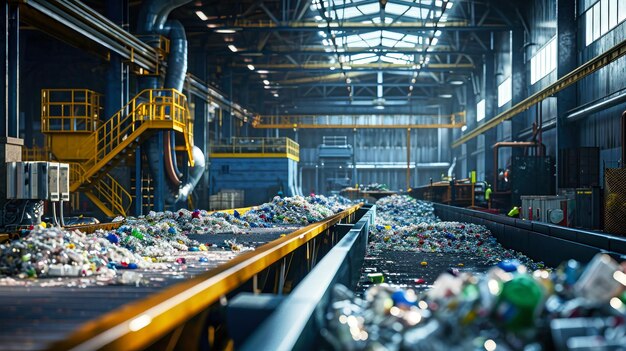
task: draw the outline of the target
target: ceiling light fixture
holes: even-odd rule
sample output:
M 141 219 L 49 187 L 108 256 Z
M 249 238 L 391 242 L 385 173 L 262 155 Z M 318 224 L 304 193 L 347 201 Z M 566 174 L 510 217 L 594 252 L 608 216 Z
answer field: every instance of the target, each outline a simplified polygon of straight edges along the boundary
M 267 80 L 263 80 L 263 84 L 265 85 L 269 85 L 271 83 Z
M 229 47 L 230 51 L 235 52 L 239 51 L 238 50 L 236 46 L 231 44 L 229 46 L 228 44 L 228 49 Z
M 463 125 L 461 128 L 461 131 L 464 132 L 467 130 L 467 125 Z
M 242 29 L 238 28 L 219 28 L 214 30 L 215 33 L 224 34 L 233 34 Z
M 274 93 L 273 95 L 276 99 L 277 97 L 278 99 L 279 95 L 278 93 Z
M 439 94 L 439 97 L 444 98 L 452 98 L 453 95 L 451 94 Z
M 255 69 L 255 68 L 252 64 L 248 64 L 247 67 L 249 70 L 254 71 Z
M 465 83 L 461 80 L 453 80 L 449 82 L 449 84 L 454 85 L 462 85 Z
M 203 13 L 204 12 L 199 10 L 195 12 L 198 17 L 203 21 L 207 21 L 208 19 L 208 17 Z

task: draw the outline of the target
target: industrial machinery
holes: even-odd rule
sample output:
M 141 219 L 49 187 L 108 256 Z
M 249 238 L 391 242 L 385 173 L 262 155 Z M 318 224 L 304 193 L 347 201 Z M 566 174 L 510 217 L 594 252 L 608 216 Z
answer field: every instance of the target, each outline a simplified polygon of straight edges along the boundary
M 318 164 L 316 166 L 316 188 L 319 193 L 337 193 L 342 189 L 352 185 L 352 170 L 348 168 L 353 158 L 353 150 L 351 145 L 349 145 L 346 136 L 324 136 L 322 144 L 318 146 L 317 153 Z
M 240 137 L 231 138 L 231 142 L 226 144 L 213 144 L 210 148 L 210 156 L 211 160 L 210 169 L 210 208 L 216 208 L 213 199 L 220 203 L 224 199 L 213 196 L 226 192 L 231 192 L 235 189 L 242 190 L 243 206 L 250 206 L 269 201 L 275 196 L 281 194 L 288 196 L 302 195 L 298 174 L 299 146 L 296 142 L 288 138 L 267 138 Z
M 550 195 L 555 193 L 554 174 L 554 161 L 551 157 L 546 156 L 545 145 L 538 142 L 530 141 L 532 142 L 499 142 L 494 145 L 494 161 L 493 172 L 494 186 L 492 194 L 492 207 L 506 209 L 512 206 L 519 206 L 521 203 L 521 196 L 528 195 Z M 502 148 L 513 148 L 523 150 L 522 154 L 514 154 L 503 169 L 499 167 L 499 150 Z
M 50 201 L 53 213 L 52 217 L 55 225 L 63 225 L 63 203 L 69 200 L 69 164 L 64 163 L 33 161 L 25 162 L 10 162 L 6 164 L 7 194 L 6 201 L 1 209 L 0 226 L 9 232 L 14 232 L 23 227 L 39 224 L 44 211 L 44 201 Z M 60 210 L 60 221 L 56 212 L 57 204 Z

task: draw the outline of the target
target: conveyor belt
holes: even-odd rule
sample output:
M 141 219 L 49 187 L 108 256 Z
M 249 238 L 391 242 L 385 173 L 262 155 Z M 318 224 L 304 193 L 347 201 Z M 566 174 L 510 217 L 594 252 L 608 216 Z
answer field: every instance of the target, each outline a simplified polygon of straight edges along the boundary
M 200 341 L 200 335 L 196 333 L 190 338 L 187 333 L 183 339 L 180 332 L 169 333 L 175 330 L 181 330 L 185 323 L 199 314 L 203 317 L 205 312 L 219 300 L 245 285 L 260 290 L 286 289 L 291 280 L 298 279 L 291 267 L 312 267 L 319 251 L 323 251 L 323 241 L 332 244 L 337 241 L 335 225 L 341 222 L 354 221 L 358 205 L 347 210 L 320 222 L 301 228 L 255 229 L 248 239 L 250 246 L 259 246 L 265 241 L 277 239 L 252 251 L 238 253 L 215 248 L 207 253 L 195 252 L 180 253 L 188 260 L 185 268 L 173 262 L 165 271 L 149 270 L 135 270 L 131 272 L 141 273 L 148 283 L 139 287 L 124 285 L 110 285 L 100 286 L 91 284 L 81 287 L 84 281 L 79 278 L 47 279 L 23 282 L 24 286 L 0 286 L 0 319 L 3 326 L 0 332 L 0 349 L 122 349 L 126 350 L 144 348 L 165 337 L 167 341 L 181 339 L 188 343 Z M 234 237 L 245 241 L 247 234 L 223 234 L 219 235 L 197 235 L 193 237 L 203 242 L 220 241 Z M 197 258 L 202 255 L 211 255 L 210 262 L 199 262 Z M 137 328 L 137 320 L 145 324 Z M 295 262 L 299 258 L 303 258 L 306 262 Z M 271 284 L 279 280 L 282 284 Z M 292 232 L 281 238 L 285 232 Z

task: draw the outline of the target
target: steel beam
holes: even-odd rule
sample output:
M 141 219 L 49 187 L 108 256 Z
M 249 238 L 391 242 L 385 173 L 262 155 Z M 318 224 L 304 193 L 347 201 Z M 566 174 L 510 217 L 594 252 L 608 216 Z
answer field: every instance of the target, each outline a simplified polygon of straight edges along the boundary
M 460 128 L 465 125 L 465 112 L 462 111 L 457 113 L 446 115 L 406 114 L 366 114 L 328 115 L 290 115 L 268 116 L 256 116 L 252 123 L 253 127 L 259 129 L 347 129 L 404 129 L 408 128 L 423 129 L 450 128 Z
M 366 63 L 362 64 L 350 64 L 351 69 L 347 69 L 346 71 L 367 68 L 381 70 L 406 69 L 418 70 L 427 68 L 434 69 L 454 70 L 461 69 L 475 69 L 474 65 L 461 63 L 457 64 L 437 63 L 430 63 L 421 68 L 416 64 L 412 63 L 399 64 L 385 63 Z M 338 69 L 338 65 L 325 62 L 315 62 L 317 63 L 294 64 L 255 64 L 256 69 L 266 70 L 277 69 L 287 69 L 291 70 L 298 69 L 329 69 L 334 68 Z M 238 64 L 233 67 L 242 68 L 246 68 L 247 64 Z M 344 63 L 344 67 L 349 65 Z
M 521 102 L 515 105 L 510 109 L 499 114 L 481 126 L 473 130 L 455 141 L 452 145 L 455 148 L 485 132 L 497 126 L 502 122 L 510 119 L 536 104 L 579 81 L 589 75 L 610 64 L 626 54 L 626 39 L 608 50 L 585 63 L 548 86 L 542 90 L 532 95 Z
M 249 31 L 271 31 L 292 32 L 323 31 L 328 29 L 345 32 L 367 32 L 377 30 L 387 30 L 407 32 L 430 32 L 435 30 L 448 31 L 481 32 L 490 32 L 507 31 L 513 29 L 513 27 L 501 24 L 484 24 L 479 26 L 471 25 L 466 21 L 452 21 L 438 24 L 434 21 L 424 22 L 420 21 L 412 22 L 397 22 L 381 24 L 371 22 L 340 22 L 332 21 L 328 23 L 324 22 L 306 21 L 281 22 L 277 23 L 270 21 L 240 21 L 231 24 L 214 23 L 207 25 L 210 29 L 218 32 L 225 31 L 232 31 L 236 32 Z M 201 30 L 206 33 L 207 26 L 192 26 L 187 27 L 192 31 L 196 31 Z
M 335 49 L 329 51 L 330 47 L 324 46 L 317 47 L 284 49 L 274 49 L 258 50 L 255 48 L 239 48 L 235 54 L 229 50 L 222 50 L 230 56 L 235 56 L 239 55 L 246 56 L 271 56 L 294 55 L 318 55 L 327 56 L 346 55 L 369 54 L 380 54 L 378 55 L 390 54 L 425 55 L 455 55 L 474 56 L 481 55 L 483 51 L 473 50 L 464 51 L 454 50 L 434 50 L 426 51 L 415 48 L 390 48 L 368 47 L 356 47 L 348 48 L 342 51 L 335 52 Z
M 156 50 L 114 23 L 96 11 L 79 1 L 63 0 L 50 1 L 46 0 L 12 0 L 13 3 L 19 3 L 23 16 L 24 21 L 53 35 L 58 24 L 79 35 L 65 36 L 61 39 L 73 45 L 79 45 L 86 40 L 95 43 L 108 51 L 107 58 L 111 55 L 116 54 L 122 59 L 150 72 L 156 71 L 159 62 Z M 188 74 L 186 81 L 190 92 L 208 102 L 215 102 L 224 108 L 232 108 L 234 115 L 242 118 L 251 117 L 245 109 L 229 100 L 225 95 L 205 83 L 195 76 Z M 162 68 L 165 63 L 161 63 Z

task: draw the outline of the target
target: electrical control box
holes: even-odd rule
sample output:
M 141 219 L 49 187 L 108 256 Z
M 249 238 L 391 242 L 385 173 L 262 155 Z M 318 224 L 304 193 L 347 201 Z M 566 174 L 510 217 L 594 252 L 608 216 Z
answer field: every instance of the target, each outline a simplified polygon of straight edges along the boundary
M 69 165 L 52 162 L 36 162 L 12 162 L 7 164 L 7 199 L 26 200 L 41 200 L 58 201 L 63 198 L 62 193 L 65 190 L 67 199 L 69 202 Z
M 65 163 L 59 163 L 59 181 L 60 201 L 70 201 L 70 168 L 69 164 Z

